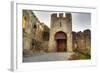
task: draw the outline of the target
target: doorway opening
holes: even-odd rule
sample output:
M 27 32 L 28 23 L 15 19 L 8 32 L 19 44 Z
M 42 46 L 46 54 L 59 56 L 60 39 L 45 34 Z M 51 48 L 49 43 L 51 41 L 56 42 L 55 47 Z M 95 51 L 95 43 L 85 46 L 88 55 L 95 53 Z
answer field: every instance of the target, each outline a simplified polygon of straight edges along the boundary
M 60 31 L 56 33 L 55 36 L 56 44 L 57 52 L 66 52 L 67 50 L 67 38 L 65 33 L 61 31 Z

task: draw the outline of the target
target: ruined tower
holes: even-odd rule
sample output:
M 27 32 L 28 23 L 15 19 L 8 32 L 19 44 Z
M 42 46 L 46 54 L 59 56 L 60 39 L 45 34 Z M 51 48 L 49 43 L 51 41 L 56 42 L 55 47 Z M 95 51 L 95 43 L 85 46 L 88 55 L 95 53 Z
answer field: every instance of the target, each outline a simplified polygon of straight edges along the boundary
M 59 15 L 58 17 L 56 13 L 52 13 L 54 14 L 51 14 L 51 22 L 50 29 L 51 27 L 50 34 L 49 42 L 48 47 L 49 45 L 48 51 L 51 52 L 72 52 L 72 18 L 71 13 L 65 13 L 65 17 L 63 14 L 64 13 L 59 13 Z

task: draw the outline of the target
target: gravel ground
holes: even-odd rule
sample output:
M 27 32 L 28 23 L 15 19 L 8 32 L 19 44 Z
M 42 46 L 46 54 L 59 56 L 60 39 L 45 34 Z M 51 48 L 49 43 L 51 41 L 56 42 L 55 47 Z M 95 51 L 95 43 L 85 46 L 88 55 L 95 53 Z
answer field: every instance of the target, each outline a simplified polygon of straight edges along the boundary
M 34 54 L 30 57 L 23 57 L 23 62 L 37 62 L 50 61 L 61 61 L 68 60 L 71 56 L 73 53 L 68 53 L 64 52 L 66 53 L 44 53 Z

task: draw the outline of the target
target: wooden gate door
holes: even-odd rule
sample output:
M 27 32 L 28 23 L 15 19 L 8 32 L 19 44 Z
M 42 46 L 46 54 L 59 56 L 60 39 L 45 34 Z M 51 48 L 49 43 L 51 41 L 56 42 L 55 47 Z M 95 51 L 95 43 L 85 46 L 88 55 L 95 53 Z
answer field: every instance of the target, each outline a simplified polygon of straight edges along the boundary
M 66 47 L 67 43 L 66 40 L 67 42 L 66 35 L 64 32 L 59 32 L 57 33 L 56 33 L 55 37 L 57 48 L 57 52 L 65 52 L 67 47 L 67 45 Z

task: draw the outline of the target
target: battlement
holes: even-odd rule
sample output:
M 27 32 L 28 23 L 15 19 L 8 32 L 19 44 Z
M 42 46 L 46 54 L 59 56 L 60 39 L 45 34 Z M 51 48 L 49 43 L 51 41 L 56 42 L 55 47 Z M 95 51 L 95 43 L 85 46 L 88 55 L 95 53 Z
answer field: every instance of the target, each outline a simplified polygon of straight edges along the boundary
M 59 13 L 59 18 L 63 18 L 64 17 L 63 13 Z
M 65 15 L 64 17 L 64 13 L 59 13 L 57 17 L 57 13 L 53 13 L 52 15 L 51 13 L 51 18 L 64 18 L 71 17 L 71 13 L 65 13 Z
M 71 13 L 67 13 L 65 14 L 68 19 L 68 17 L 72 18 L 72 17 Z
M 52 15 L 51 13 L 51 17 L 57 17 L 57 13 L 53 13 Z
M 68 24 L 70 22 L 71 23 L 72 22 L 72 18 L 71 13 L 62 13 L 56 14 L 58 13 L 55 13 L 51 14 L 51 27 L 53 27 L 57 24 L 61 24 L 59 23 L 61 19 L 62 19 L 65 24 L 67 20 Z M 55 23 L 56 23 L 56 24 L 55 25 Z

